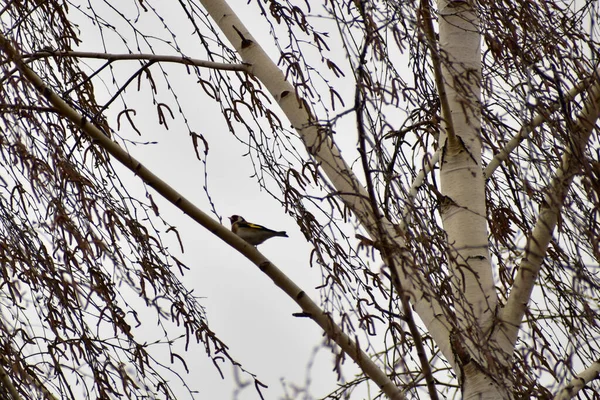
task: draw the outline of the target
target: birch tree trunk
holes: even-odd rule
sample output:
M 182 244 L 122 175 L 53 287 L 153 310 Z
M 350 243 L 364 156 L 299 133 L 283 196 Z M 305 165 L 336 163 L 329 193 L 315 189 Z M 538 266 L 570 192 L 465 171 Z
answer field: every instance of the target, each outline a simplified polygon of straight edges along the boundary
M 485 183 L 482 166 L 481 125 L 481 40 L 479 20 L 473 3 L 466 1 L 448 1 L 442 0 L 438 2 L 439 16 L 439 48 L 443 88 L 438 88 L 442 96 L 447 95 L 449 112 L 450 121 L 443 121 L 444 130 L 441 136 L 441 159 L 440 174 L 441 190 L 440 209 L 449 247 L 448 258 L 453 279 L 453 286 L 456 310 L 456 325 L 467 356 L 459 357 L 457 373 L 461 376 L 463 399 L 492 399 L 505 398 L 506 394 L 493 379 L 475 364 L 490 370 L 485 354 L 493 351 L 486 344 L 490 336 L 494 316 L 498 303 L 488 248 L 488 240 Z

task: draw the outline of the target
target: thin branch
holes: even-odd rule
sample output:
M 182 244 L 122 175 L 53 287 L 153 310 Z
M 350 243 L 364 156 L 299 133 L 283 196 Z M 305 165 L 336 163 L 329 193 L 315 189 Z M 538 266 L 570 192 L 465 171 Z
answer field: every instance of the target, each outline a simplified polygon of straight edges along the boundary
M 580 373 L 569 382 L 569 384 L 562 388 L 554 398 L 554 400 L 567 400 L 576 397 L 579 391 L 584 388 L 587 384 L 596 379 L 600 378 L 600 360 L 593 363 L 587 368 Z
M 4 368 L 7 366 L 10 368 L 9 362 L 4 355 L 0 355 L 1 364 L 0 367 L 0 381 L 2 384 L 10 393 L 12 400 L 23 400 L 16 389 L 10 377 Z M 31 375 L 26 369 L 17 366 L 18 372 L 22 378 L 39 390 L 45 399 L 50 400 L 58 400 L 35 375 Z
M 127 80 L 115 93 L 102 107 L 101 109 L 97 111 L 95 115 L 93 116 L 92 121 L 96 121 L 99 116 L 118 98 L 135 79 L 145 71 L 148 71 L 149 67 L 155 62 L 151 61 L 143 65 L 134 73 L 130 76 Z
M 6 372 L 3 366 L 0 366 L 0 381 L 4 387 L 6 389 L 7 389 L 10 394 L 11 398 L 11 400 L 22 400 L 13 383 L 9 376 Z
M 251 73 L 251 67 L 246 64 L 240 64 L 220 63 L 180 56 L 175 56 L 148 54 L 115 54 L 95 52 L 89 52 L 71 51 L 63 52 L 41 51 L 31 54 L 22 56 L 23 60 L 29 61 L 41 58 L 52 57 L 61 57 L 84 58 L 103 59 L 111 61 L 130 60 L 146 60 L 154 62 L 169 62 L 205 68 L 230 71 L 238 71 L 247 73 Z
M 0 113 L 18 113 L 22 111 L 45 113 L 56 113 L 55 109 L 51 107 L 35 106 L 16 104 L 0 103 Z
M 430 173 L 438 162 L 440 157 L 440 149 L 438 149 L 431 158 L 425 158 L 424 160 L 425 166 L 422 168 L 414 179 L 408 192 L 406 198 L 406 204 L 402 212 L 402 217 L 400 225 L 401 230 L 405 230 L 407 225 L 410 224 L 413 214 L 411 209 L 414 203 L 414 201 L 419 189 L 423 185 L 426 175 Z
M 558 100 L 547 108 L 539 111 L 529 122 L 523 125 L 518 133 L 506 144 L 504 148 L 500 150 L 488 164 L 484 171 L 484 175 L 485 179 L 489 179 L 497 168 L 499 166 L 509 158 L 510 153 L 516 149 L 522 141 L 528 138 L 531 133 L 539 126 L 547 120 L 548 116 L 557 111 L 562 107 L 562 102 Z M 595 71 L 589 79 L 584 79 L 568 91 L 563 97 L 564 101 L 570 101 L 587 89 L 597 77 L 599 71 Z
M 45 399 L 50 400 L 58 400 L 58 397 L 57 397 L 47 389 L 43 382 L 41 382 L 39 378 L 37 376 L 29 374 L 26 370 L 21 369 L 21 373 L 25 375 L 29 382 L 31 384 L 34 386 L 41 392 Z
M 423 28 L 430 51 L 435 80 L 438 91 L 443 119 L 445 123 L 445 131 L 451 143 L 456 140 L 456 135 L 447 93 L 442 71 L 440 56 L 433 24 L 433 19 L 432 12 L 429 0 L 421 0 L 419 11 L 420 19 L 423 24 Z
M 331 340 L 338 344 L 342 350 L 350 356 L 355 362 L 381 389 L 392 400 L 402 400 L 406 398 L 397 386 L 359 347 L 332 319 L 329 314 L 325 312 L 299 287 L 254 247 L 249 244 L 209 216 L 148 169 L 79 114 L 47 86 L 38 75 L 27 66 L 16 51 L 4 36 L 0 32 L 0 46 L 6 54 L 17 66 L 21 72 L 46 99 L 57 108 L 60 113 L 79 127 L 94 143 L 105 150 L 165 198 L 187 215 L 228 244 L 237 250 L 256 265 L 280 288 L 302 308 L 303 314 L 308 316 L 320 326 Z

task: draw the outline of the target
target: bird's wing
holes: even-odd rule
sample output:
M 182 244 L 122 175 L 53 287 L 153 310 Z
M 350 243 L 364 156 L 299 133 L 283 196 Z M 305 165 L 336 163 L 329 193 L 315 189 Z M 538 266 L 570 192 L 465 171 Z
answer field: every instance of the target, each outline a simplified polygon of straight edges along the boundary
M 247 222 L 242 222 L 241 224 L 240 222 L 240 227 L 246 227 L 252 229 L 262 230 L 272 232 L 276 232 L 272 230 L 261 225 Z

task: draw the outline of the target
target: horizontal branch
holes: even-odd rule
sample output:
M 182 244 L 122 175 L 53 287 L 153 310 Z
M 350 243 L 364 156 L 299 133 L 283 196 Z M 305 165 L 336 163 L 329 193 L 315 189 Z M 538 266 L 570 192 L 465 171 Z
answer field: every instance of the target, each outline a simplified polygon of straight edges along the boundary
M 234 71 L 238 71 L 247 73 L 251 73 L 251 66 L 243 63 L 242 64 L 220 63 L 180 56 L 176 56 L 149 54 L 116 54 L 97 52 L 91 52 L 69 51 L 64 52 L 44 51 L 38 52 L 22 56 L 22 59 L 27 61 L 35 59 L 50 57 L 60 57 L 83 58 L 102 59 L 111 61 L 132 60 L 144 60 L 158 62 L 168 62 L 220 70 Z
M 52 107 L 37 106 L 17 104 L 0 103 L 0 113 L 17 113 L 22 111 L 37 112 L 41 112 L 56 113 L 56 110 Z
M 299 287 L 254 247 L 209 216 L 143 165 L 72 108 L 46 85 L 39 76 L 24 63 L 20 56 L 0 32 L 0 46 L 11 61 L 15 63 L 24 76 L 33 84 L 37 91 L 41 94 L 65 117 L 78 126 L 92 140 L 94 144 L 100 146 L 162 196 L 198 223 L 242 254 L 256 265 L 280 288 L 300 306 L 304 315 L 308 316 L 320 326 L 330 339 L 336 343 L 345 353 L 349 355 L 368 377 L 372 379 L 391 400 L 404 400 L 405 396 L 394 383 L 348 335 L 344 333 L 340 327 L 334 323 L 330 315 L 325 312 Z
M 600 360 L 593 363 L 586 369 L 580 373 L 569 382 L 569 384 L 562 388 L 554 398 L 554 400 L 568 400 L 577 396 L 578 392 L 586 386 L 589 383 L 593 380 L 600 378 Z

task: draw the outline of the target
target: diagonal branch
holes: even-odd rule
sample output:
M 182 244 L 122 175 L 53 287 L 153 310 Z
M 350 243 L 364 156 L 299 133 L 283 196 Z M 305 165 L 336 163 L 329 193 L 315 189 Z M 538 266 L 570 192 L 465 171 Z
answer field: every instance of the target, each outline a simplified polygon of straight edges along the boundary
M 49 88 L 35 72 L 28 67 L 7 39 L 0 32 L 0 47 L 26 78 L 57 110 L 60 114 L 71 121 L 77 126 L 97 145 L 105 150 L 161 195 L 194 220 L 241 253 L 261 269 L 280 288 L 301 307 L 304 315 L 308 316 L 320 326 L 328 336 L 332 340 L 346 353 L 350 356 L 369 378 L 373 380 L 390 399 L 399 400 L 405 400 L 404 395 L 394 383 L 348 335 L 344 333 L 340 327 L 334 323 L 330 315 L 324 312 L 308 295 L 256 249 L 205 213 L 139 162 L 95 126 L 90 123 Z
M 0 381 L 5 389 L 9 393 L 10 397 L 10 400 L 22 400 L 22 398 L 19 394 L 14 385 L 10 377 L 7 373 L 2 365 L 0 365 Z
M 520 265 L 508 300 L 499 317 L 502 322 L 495 333 L 495 337 L 508 357 L 512 353 L 529 300 L 540 270 L 574 176 L 581 170 L 580 157 L 600 116 L 600 82 L 596 82 L 589 90 L 583 109 L 573 127 L 570 149 L 566 151 L 540 208 L 539 217 L 527 241 L 524 257 Z
M 11 366 L 9 361 L 5 355 L 0 355 L 0 381 L 4 387 L 10 394 L 12 400 L 24 400 L 19 394 L 10 376 L 5 369 L 5 366 L 12 370 L 21 375 L 21 378 L 26 382 L 35 387 L 41 394 L 43 399 L 50 400 L 58 400 L 56 396 L 50 392 L 46 386 L 34 375 L 30 374 L 28 371 L 17 364 L 15 367 Z
M 427 175 L 432 171 L 439 161 L 441 152 L 439 148 L 430 158 L 428 155 L 424 158 L 423 163 L 425 164 L 414 179 L 407 194 L 406 203 L 402 212 L 401 229 L 404 230 L 407 225 L 411 223 L 412 217 L 411 209 L 414 205 L 414 200 L 418 193 L 419 189 L 423 184 Z
M 425 350 L 422 338 L 417 326 L 409 301 L 409 297 L 403 287 L 402 282 L 399 278 L 394 258 L 392 256 L 394 252 L 392 247 L 389 242 L 382 223 L 382 218 L 376 218 L 378 235 L 376 236 L 381 238 L 381 245 L 380 250 L 384 261 L 390 268 L 392 272 L 392 279 L 393 286 L 401 300 L 402 310 L 407 324 L 413 338 L 430 397 L 433 400 L 438 400 L 438 396 L 435 384 L 435 380 Z M 359 138 L 359 152 L 363 169 L 365 175 L 369 197 L 372 209 L 375 215 L 379 214 L 378 210 L 377 199 L 371 173 L 372 173 L 367 157 L 365 122 L 363 114 L 366 108 L 361 86 L 364 84 L 365 80 L 364 62 L 366 53 L 370 43 L 369 37 L 366 41 L 362 50 L 356 74 L 357 80 L 355 92 L 355 108 Z M 360 9 L 363 13 L 365 9 Z
M 587 368 L 581 372 L 569 382 L 566 386 L 562 388 L 554 398 L 554 400 L 568 400 L 576 397 L 579 392 L 589 383 L 592 381 L 600 378 L 600 360 L 593 363 Z
M 489 179 L 500 164 L 508 160 L 510 153 L 516 149 L 536 128 L 546 121 L 549 115 L 559 110 L 563 104 L 558 100 L 546 109 L 539 110 L 535 116 L 527 123 L 523 125 L 518 133 L 513 137 L 509 141 L 505 146 L 488 164 L 485 169 L 484 174 L 485 178 Z M 570 101 L 589 87 L 592 83 L 598 79 L 598 75 L 600 71 L 596 70 L 589 79 L 584 79 L 568 91 L 564 96 L 564 101 Z

